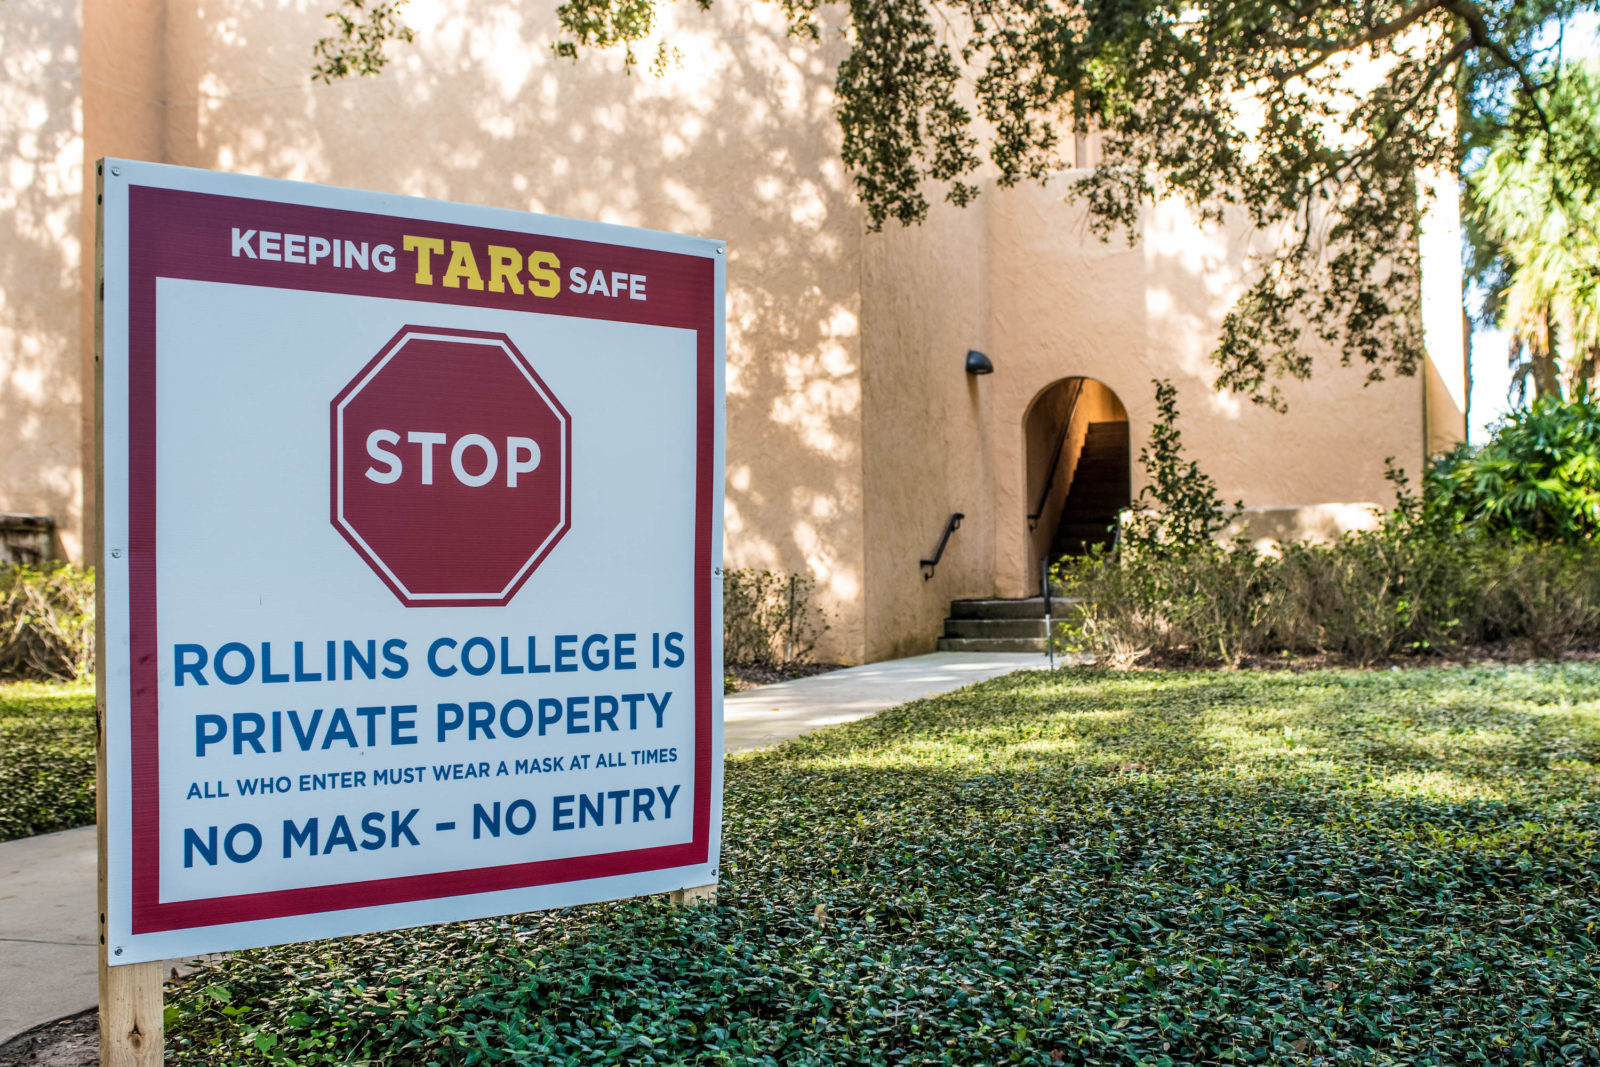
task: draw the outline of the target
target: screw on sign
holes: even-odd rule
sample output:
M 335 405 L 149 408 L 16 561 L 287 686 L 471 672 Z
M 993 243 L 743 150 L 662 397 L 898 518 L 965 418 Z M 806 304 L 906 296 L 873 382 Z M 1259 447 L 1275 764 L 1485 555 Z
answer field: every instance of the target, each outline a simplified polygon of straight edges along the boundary
M 408 325 L 392 338 L 332 401 L 332 521 L 344 537 L 407 606 L 506 605 L 570 527 L 570 416 L 524 357 L 504 334 Z

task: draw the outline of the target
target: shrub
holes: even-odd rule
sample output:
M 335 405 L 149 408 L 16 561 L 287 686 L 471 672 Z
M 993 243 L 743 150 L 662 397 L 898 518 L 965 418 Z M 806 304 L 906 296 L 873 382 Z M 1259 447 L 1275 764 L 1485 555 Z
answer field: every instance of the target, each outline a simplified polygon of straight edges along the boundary
M 1426 482 L 1427 510 L 1440 521 L 1489 536 L 1519 540 L 1582 543 L 1600 535 L 1600 399 L 1585 391 L 1569 401 L 1547 396 L 1537 399 L 1529 409 L 1512 412 L 1497 426 L 1489 442 L 1478 448 L 1460 447 L 1443 457 L 1430 472 Z
M 1387 476 L 1395 488 L 1396 505 L 1377 530 L 1348 533 L 1331 545 L 1290 543 L 1277 555 L 1260 555 L 1246 541 L 1171 541 L 1156 546 L 1135 544 L 1119 554 L 1103 553 L 1057 564 L 1057 579 L 1076 602 L 1053 637 L 1065 650 L 1090 652 L 1110 664 L 1126 667 L 1148 656 L 1237 665 L 1244 657 L 1314 653 L 1365 666 L 1401 655 L 1455 652 L 1472 645 L 1492 644 L 1547 657 L 1600 639 L 1600 543 L 1545 543 L 1491 536 L 1482 525 L 1460 525 L 1432 497 L 1419 498 L 1392 463 Z
M 1600 636 L 1600 547 L 1592 543 L 1585 545 L 1516 545 L 1491 553 L 1494 558 L 1483 562 L 1482 600 L 1470 602 L 1479 613 L 1478 628 L 1483 639 L 1525 644 L 1537 655 L 1555 655 Z
M 1065 649 L 1091 652 L 1113 664 L 1127 666 L 1145 657 L 1179 657 L 1234 665 L 1247 656 L 1316 653 L 1364 666 L 1405 654 L 1445 653 L 1488 643 L 1548 656 L 1600 639 L 1600 545 L 1531 544 L 1472 538 L 1434 526 L 1405 527 L 1393 521 L 1378 530 L 1348 534 L 1332 545 L 1290 544 L 1280 556 L 1260 555 L 1246 545 L 1216 543 L 1160 553 L 1103 554 L 1059 565 L 1057 578 L 1077 601 L 1055 637 Z
M 751 569 L 728 569 L 723 571 L 724 659 L 729 664 L 771 667 L 805 662 L 813 652 L 818 638 L 828 629 L 811 600 L 815 582 L 806 576 Z
M 1225 505 L 1212 478 L 1201 470 L 1196 460 L 1185 461 L 1174 385 L 1168 380 L 1153 380 L 1158 415 L 1152 426 L 1149 443 L 1141 449 L 1139 459 L 1148 476 L 1131 513 L 1123 521 L 1119 540 L 1133 550 L 1188 550 L 1209 544 L 1244 505 L 1236 502 L 1231 510 Z
M 0 677 L 72 680 L 94 673 L 95 586 L 94 571 L 64 564 L 43 571 L 26 566 L 0 566 Z

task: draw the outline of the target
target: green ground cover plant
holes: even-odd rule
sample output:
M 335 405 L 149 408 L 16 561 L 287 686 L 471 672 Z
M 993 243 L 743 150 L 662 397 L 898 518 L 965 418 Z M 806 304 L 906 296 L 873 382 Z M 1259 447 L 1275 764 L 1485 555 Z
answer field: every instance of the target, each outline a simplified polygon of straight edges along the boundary
M 1121 1064 L 1597 1064 L 1600 1049 L 1600 667 L 1573 664 L 1526 667 L 1299 673 L 1061 671 L 1021 673 L 728 761 L 722 892 L 716 905 L 682 910 L 643 900 L 239 954 L 188 980 L 169 1001 L 170 1062 L 181 1064 Z
M 87 825 L 95 821 L 95 721 L 92 683 L 19 683 L 0 684 L 0 841 Z

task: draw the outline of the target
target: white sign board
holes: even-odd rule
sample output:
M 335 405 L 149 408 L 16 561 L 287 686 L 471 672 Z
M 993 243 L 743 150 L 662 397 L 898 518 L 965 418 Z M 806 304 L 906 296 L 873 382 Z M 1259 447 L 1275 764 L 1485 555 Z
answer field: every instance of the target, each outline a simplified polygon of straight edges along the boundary
M 714 569 L 722 559 L 724 255 L 714 241 L 507 211 L 108 159 L 102 163 L 102 493 L 109 962 L 116 964 L 532 910 L 715 883 L 721 802 L 721 616 Z

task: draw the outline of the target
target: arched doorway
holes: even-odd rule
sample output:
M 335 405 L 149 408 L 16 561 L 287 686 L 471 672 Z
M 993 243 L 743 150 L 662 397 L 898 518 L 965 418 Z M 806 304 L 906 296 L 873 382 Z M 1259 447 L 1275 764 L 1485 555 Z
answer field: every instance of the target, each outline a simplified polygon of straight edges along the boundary
M 1039 560 L 1081 554 L 1096 544 L 1110 544 L 1117 513 L 1131 503 L 1129 423 L 1126 408 L 1110 388 L 1092 378 L 1072 377 L 1056 381 L 1037 394 L 1024 417 L 1027 499 L 1032 581 L 1039 582 Z

